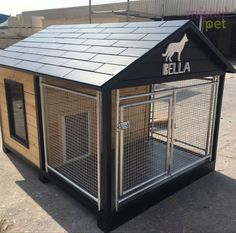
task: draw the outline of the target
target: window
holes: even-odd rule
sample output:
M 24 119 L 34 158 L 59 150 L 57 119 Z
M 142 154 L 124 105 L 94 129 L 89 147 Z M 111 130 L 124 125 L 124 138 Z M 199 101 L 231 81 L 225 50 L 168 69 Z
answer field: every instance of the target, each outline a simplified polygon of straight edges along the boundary
M 10 136 L 20 143 L 27 147 L 28 147 L 28 139 L 26 123 L 25 103 L 24 98 L 24 93 L 23 84 L 10 80 L 5 80 L 5 88 L 7 104 L 9 125 L 10 135 Z

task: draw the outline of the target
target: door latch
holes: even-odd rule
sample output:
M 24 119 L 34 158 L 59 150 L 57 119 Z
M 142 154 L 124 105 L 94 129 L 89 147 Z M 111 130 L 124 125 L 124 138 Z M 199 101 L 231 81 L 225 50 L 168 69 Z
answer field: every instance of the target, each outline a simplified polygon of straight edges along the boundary
M 130 128 L 130 124 L 129 121 L 125 121 L 127 122 L 120 122 L 117 126 L 118 129 L 120 130 L 124 130 Z

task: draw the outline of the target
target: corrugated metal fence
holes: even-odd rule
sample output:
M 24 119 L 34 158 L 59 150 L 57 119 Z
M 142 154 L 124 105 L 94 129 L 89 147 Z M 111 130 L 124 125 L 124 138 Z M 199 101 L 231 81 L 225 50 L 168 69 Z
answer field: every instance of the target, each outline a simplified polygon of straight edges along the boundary
M 206 15 L 213 14 L 219 14 L 236 13 L 236 0 L 230 0 L 194 0 L 141 0 L 137 1 L 131 2 L 130 11 L 136 11 L 145 13 L 157 16 L 185 15 L 202 14 L 208 14 Z

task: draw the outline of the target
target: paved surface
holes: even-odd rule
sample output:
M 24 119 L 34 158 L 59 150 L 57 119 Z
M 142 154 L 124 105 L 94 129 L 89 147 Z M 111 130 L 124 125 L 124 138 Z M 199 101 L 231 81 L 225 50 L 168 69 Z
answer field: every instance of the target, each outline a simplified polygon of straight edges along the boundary
M 113 232 L 168 232 L 172 233 L 177 232 L 195 233 L 204 232 L 231 233 L 236 232 L 236 135 L 236 76 L 229 75 L 227 78 L 225 92 L 222 117 L 221 121 L 220 140 L 216 171 L 206 176 L 161 202 L 119 228 Z M 72 233 L 97 232 L 101 232 L 96 226 L 96 217 L 94 216 L 77 202 L 55 185 L 51 183 L 44 185 L 38 181 L 37 173 L 12 155 L 6 156 L 1 152 L 0 155 L 0 232 L 30 232 L 34 233 L 39 232 L 58 233 L 67 232 Z

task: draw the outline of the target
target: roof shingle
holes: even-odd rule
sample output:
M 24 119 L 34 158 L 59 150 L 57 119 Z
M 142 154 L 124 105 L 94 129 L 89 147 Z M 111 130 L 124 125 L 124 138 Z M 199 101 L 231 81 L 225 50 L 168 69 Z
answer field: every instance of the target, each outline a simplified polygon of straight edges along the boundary
M 115 75 L 124 69 L 167 37 L 187 22 L 186 20 L 167 22 L 163 21 L 149 22 L 119 23 L 95 24 L 67 25 L 53 25 L 11 46 L 4 51 L 0 52 L 0 64 L 22 69 L 44 75 L 48 75 L 98 86 L 101 86 Z

